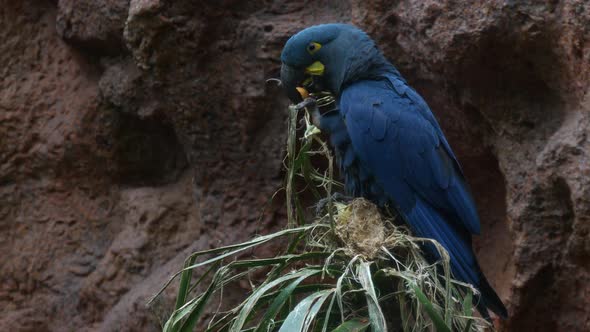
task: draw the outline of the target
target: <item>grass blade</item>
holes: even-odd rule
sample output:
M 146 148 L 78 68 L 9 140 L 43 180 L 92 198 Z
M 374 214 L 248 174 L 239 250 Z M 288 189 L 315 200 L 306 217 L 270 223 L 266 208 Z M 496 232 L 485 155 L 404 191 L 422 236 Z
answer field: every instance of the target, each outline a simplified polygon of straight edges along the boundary
M 330 289 L 331 290 L 321 291 L 325 293 L 314 303 L 305 319 L 304 329 L 303 332 L 304 332 L 308 331 L 313 321 L 317 315 L 326 300 L 332 295 L 334 290 Z
M 172 276 L 164 285 L 148 302 L 149 305 L 157 296 L 163 292 L 176 277 L 184 272 L 184 271 L 189 270 L 223 260 L 225 258 L 265 243 L 282 236 L 306 232 L 316 227 L 324 227 L 327 225 L 306 225 L 300 227 L 287 229 L 267 235 L 257 237 L 249 241 L 238 244 L 200 251 L 192 254 L 188 259 L 192 259 L 203 255 L 210 254 L 223 253 L 219 255 L 200 263 L 184 267 L 183 269 Z
M 387 328 L 385 318 L 381 309 L 375 290 L 370 269 L 370 262 L 363 262 L 359 266 L 358 270 L 358 274 L 359 280 L 365 292 L 368 307 L 370 322 L 373 331 L 378 332 L 387 332 Z
M 336 291 L 335 293 L 334 291 L 334 296 L 332 296 L 331 300 L 327 309 L 325 317 L 324 322 L 322 329 L 322 332 L 326 332 L 330 321 L 330 317 L 334 303 L 337 297 Z
M 199 300 L 197 304 L 193 309 L 185 321 L 180 328 L 180 332 L 190 332 L 194 331 L 196 324 L 203 313 L 204 309 L 209 301 L 214 291 L 214 287 L 210 287 L 207 291 Z
M 175 306 L 175 311 L 181 307 L 185 304 L 186 298 L 188 294 L 191 278 L 192 280 L 192 269 L 184 270 L 182 274 L 181 273 L 179 288 Z M 185 262 L 184 267 L 186 267 L 194 264 L 196 257 L 189 257 Z
M 269 307 L 255 331 L 260 332 L 266 332 L 272 321 L 296 288 L 302 281 L 308 277 L 304 275 L 294 281 L 282 290 L 275 298 L 273 302 Z
M 302 277 L 306 278 L 319 273 L 322 271 L 317 270 L 313 270 L 305 269 L 291 274 L 285 275 L 274 280 L 257 288 L 248 298 L 245 302 L 236 319 L 236 320 L 230 329 L 230 331 L 240 331 L 254 308 L 259 299 L 269 290 L 278 285 L 284 282 L 297 278 Z
M 279 332 L 304 332 L 308 329 L 320 308 L 327 298 L 335 292 L 331 289 L 314 293 L 303 299 L 289 314 L 279 330 Z
M 350 320 L 343 323 L 331 332 L 365 332 L 370 325 L 370 323 L 369 319 L 365 318 L 357 318 Z
M 200 263 L 189 266 L 182 270 L 193 269 L 205 265 L 207 265 L 251 248 L 265 243 L 282 236 L 307 231 L 317 226 L 318 225 L 308 225 L 295 228 L 287 229 L 267 235 L 258 237 L 250 241 L 246 242 L 236 245 L 224 247 L 226 250 L 235 249 L 219 255 Z M 203 251 L 193 255 L 202 255 L 208 253 L 220 252 L 222 248 L 218 248 L 220 249 L 215 249 Z
M 206 304 L 215 290 L 218 283 L 224 276 L 228 268 L 223 268 L 218 270 L 207 290 L 204 294 L 197 298 L 190 301 L 174 312 L 164 326 L 164 332 L 181 331 L 192 331 Z M 178 325 L 185 317 L 186 319 L 182 325 Z
M 431 319 L 438 332 L 451 332 L 451 330 L 446 324 L 444 320 L 436 311 L 433 305 L 419 287 L 415 284 L 410 284 L 410 286 L 420 303 L 423 305 L 426 312 Z
M 472 303 L 472 292 L 468 289 L 467 292 L 463 301 L 463 313 L 467 320 L 467 322 L 464 331 L 468 332 L 472 329 L 471 328 L 473 321 L 473 320 L 469 318 L 472 317 L 473 312 Z

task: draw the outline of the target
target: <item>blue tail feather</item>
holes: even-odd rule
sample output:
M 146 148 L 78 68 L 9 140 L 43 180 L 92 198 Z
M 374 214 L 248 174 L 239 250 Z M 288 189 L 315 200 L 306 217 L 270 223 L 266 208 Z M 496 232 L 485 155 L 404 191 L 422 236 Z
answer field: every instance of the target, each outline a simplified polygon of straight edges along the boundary
M 474 285 L 481 293 L 476 299 L 478 309 L 484 318 L 489 319 L 487 308 L 491 309 L 502 317 L 506 317 L 507 313 L 505 308 L 498 296 L 483 275 L 471 247 L 471 237 L 469 233 L 463 229 L 453 226 L 453 223 L 446 222 L 444 217 L 427 203 L 418 199 L 413 209 L 405 214 L 407 222 L 417 236 L 436 240 L 446 249 L 449 255 L 452 274 L 458 280 Z M 437 260 L 441 258 L 435 247 L 431 244 L 426 244 L 423 248 L 431 259 Z

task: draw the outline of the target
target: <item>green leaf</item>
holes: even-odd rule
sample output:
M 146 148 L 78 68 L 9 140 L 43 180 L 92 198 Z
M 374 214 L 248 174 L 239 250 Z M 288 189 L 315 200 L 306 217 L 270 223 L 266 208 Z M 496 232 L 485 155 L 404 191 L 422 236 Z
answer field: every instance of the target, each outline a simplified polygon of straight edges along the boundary
M 342 289 L 347 275 L 357 260 L 359 260 L 359 256 L 355 256 L 349 261 L 346 267 L 337 280 L 335 294 L 337 302 L 341 315 L 341 321 L 344 322 L 344 305 Z
M 467 322 L 464 331 L 466 332 L 470 332 L 473 321 L 471 318 L 473 314 L 472 301 L 472 292 L 468 289 L 467 292 L 463 301 L 463 313 L 467 320 Z
M 296 288 L 302 281 L 309 276 L 303 275 L 294 281 L 286 287 L 277 295 L 272 303 L 269 307 L 255 331 L 266 332 L 272 321 Z
M 179 309 L 175 310 L 165 325 L 163 330 L 166 332 L 181 331 L 192 331 L 198 319 L 203 312 L 203 310 L 208 301 L 215 290 L 218 283 L 224 276 L 227 271 L 226 267 L 218 270 L 213 278 L 213 280 L 204 294 L 199 297 L 188 302 Z M 180 322 L 186 318 L 186 320 L 179 326 Z
M 256 237 L 255 239 L 239 244 L 232 245 L 196 252 L 189 257 L 189 260 L 207 254 L 223 253 L 219 255 L 200 263 L 184 267 L 182 270 L 173 275 L 155 295 L 147 303 L 151 303 L 163 290 L 167 288 L 170 283 L 179 275 L 186 271 L 223 260 L 225 258 L 265 243 L 286 235 L 302 233 L 306 232 L 316 227 L 330 227 L 326 225 L 307 225 L 299 227 L 287 229 L 263 236 Z
M 428 315 L 431 319 L 438 332 L 451 332 L 450 326 L 449 328 L 443 319 L 436 311 L 433 305 L 426 296 L 415 283 L 410 283 L 410 286 L 419 301 L 424 307 Z
M 371 263 L 362 261 L 358 268 L 358 273 L 359 281 L 364 290 L 367 301 L 370 323 L 373 331 L 378 332 L 386 332 L 387 330 L 386 322 L 377 297 L 372 279 L 370 268 Z
M 239 261 L 235 261 L 230 263 L 218 270 L 206 293 L 198 298 L 194 299 L 190 301 L 178 310 L 173 313 L 166 326 L 164 331 L 173 331 L 178 330 L 178 323 L 186 317 L 195 321 L 189 321 L 189 328 L 195 324 L 202 313 L 202 308 L 209 300 L 212 293 L 229 283 L 242 278 L 248 271 L 226 276 L 231 269 L 248 267 L 252 271 L 262 267 L 276 264 L 278 262 L 292 262 L 303 259 L 303 260 L 315 257 L 322 257 L 327 255 L 324 253 L 311 252 L 298 255 L 288 255 L 264 259 L 258 259 Z M 213 264 L 206 273 L 217 266 Z M 319 267 L 315 272 L 320 273 Z M 242 307 L 238 306 L 235 311 Z
M 193 254 L 193 256 L 198 255 L 202 255 L 208 253 L 213 253 L 225 251 L 225 253 L 221 254 L 203 262 L 189 266 L 182 270 L 192 269 L 218 261 L 230 256 L 234 255 L 242 251 L 246 250 L 282 236 L 295 233 L 304 232 L 313 228 L 315 225 L 308 225 L 295 228 L 287 229 L 267 235 L 258 237 L 250 241 L 245 242 L 237 245 L 233 245 L 225 247 L 203 251 Z M 233 251 L 234 248 L 238 248 Z M 225 250 L 232 250 L 228 251 Z
M 326 314 L 324 319 L 324 323 L 322 328 L 322 332 L 326 332 L 328 327 L 328 325 L 330 322 L 330 316 L 332 312 L 332 309 L 334 305 L 334 303 L 337 297 L 336 294 L 331 298 L 331 299 L 328 307 L 326 311 Z
M 303 299 L 289 314 L 280 328 L 279 332 L 307 332 L 310 326 L 321 307 L 328 297 L 334 293 L 334 289 L 330 289 L 314 293 Z
M 466 317 L 471 317 L 472 315 L 472 292 L 468 290 L 463 302 L 463 312 Z
M 233 268 L 245 268 L 266 266 L 270 266 L 278 264 L 287 264 L 303 260 L 307 260 L 318 259 L 324 258 L 330 255 L 330 253 L 315 251 L 313 252 L 307 252 L 300 254 L 290 254 L 268 258 L 234 261 L 227 265 Z
M 181 327 L 177 324 L 189 314 L 196 305 L 199 298 L 195 298 L 188 302 L 182 307 L 174 311 L 165 324 L 163 328 L 163 332 L 169 332 L 176 331 Z
M 187 296 L 192 276 L 192 270 L 184 270 L 181 276 L 177 299 L 176 301 L 175 310 L 180 308 L 185 304 L 186 296 Z M 185 262 L 184 267 L 186 267 L 194 264 L 195 257 L 189 257 Z
M 350 320 L 343 323 L 332 331 L 333 332 L 364 332 L 370 326 L 370 322 L 369 319 L 365 318 L 357 318 Z
M 274 287 L 286 281 L 297 278 L 302 277 L 306 278 L 319 273 L 319 270 L 311 270 L 307 269 L 283 276 L 267 283 L 257 288 L 248 298 L 244 303 L 242 308 L 237 316 L 236 321 L 231 325 L 230 331 L 240 331 L 254 308 L 259 299 L 269 290 Z

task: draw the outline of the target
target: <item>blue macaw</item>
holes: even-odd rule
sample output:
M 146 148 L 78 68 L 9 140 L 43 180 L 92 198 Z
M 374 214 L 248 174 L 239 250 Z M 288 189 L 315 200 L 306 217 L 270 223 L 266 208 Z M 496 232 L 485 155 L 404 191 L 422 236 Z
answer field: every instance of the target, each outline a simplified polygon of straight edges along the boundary
M 471 284 L 479 290 L 480 296 L 476 297 L 478 311 L 489 320 L 488 308 L 503 318 L 507 318 L 507 310 L 483 274 L 472 250 L 472 234 L 480 234 L 480 223 L 476 207 L 460 165 L 438 123 L 425 101 L 405 80 L 394 66 L 385 58 L 372 39 L 358 28 L 345 24 L 324 24 L 307 28 L 294 35 L 287 41 L 282 53 L 281 81 L 288 96 L 293 102 L 301 101 L 301 88 L 311 91 L 330 91 L 337 99 L 337 108 L 319 116 L 319 128 L 328 135 L 344 179 L 347 193 L 355 197 L 364 197 L 381 206 L 394 207 L 416 236 L 434 239 L 443 245 L 449 253 L 452 272 L 456 279 Z M 440 259 L 433 245 L 426 245 L 422 248 L 431 260 Z

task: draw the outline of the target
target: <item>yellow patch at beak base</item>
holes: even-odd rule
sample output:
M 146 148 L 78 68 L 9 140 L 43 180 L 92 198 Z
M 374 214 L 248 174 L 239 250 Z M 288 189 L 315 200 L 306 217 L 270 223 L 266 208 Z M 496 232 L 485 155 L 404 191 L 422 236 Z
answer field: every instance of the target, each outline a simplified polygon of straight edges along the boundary
M 324 66 L 320 61 L 316 61 L 306 68 L 305 69 L 305 73 L 310 75 L 319 76 L 323 75 L 325 67 Z

